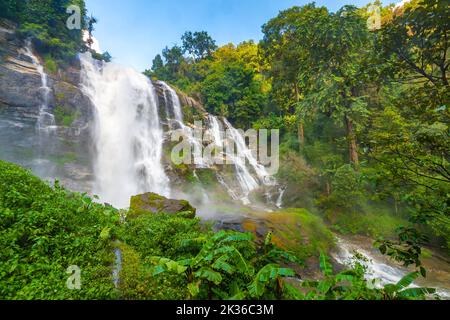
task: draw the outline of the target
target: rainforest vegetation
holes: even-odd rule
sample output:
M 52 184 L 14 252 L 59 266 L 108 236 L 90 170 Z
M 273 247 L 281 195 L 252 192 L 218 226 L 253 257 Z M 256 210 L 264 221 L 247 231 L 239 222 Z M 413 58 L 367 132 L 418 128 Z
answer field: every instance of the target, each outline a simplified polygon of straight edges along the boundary
M 144 74 L 154 80 L 163 80 L 200 102 L 210 114 L 227 117 L 237 128 L 279 129 L 281 134 L 281 168 L 276 178 L 286 186 L 285 207 L 305 209 L 305 219 L 314 220 L 314 232 L 366 235 L 376 240 L 381 252 L 417 270 L 395 283 L 376 288 L 364 276 L 366 265 L 356 258 L 350 270 L 335 272 L 322 245 L 298 252 L 279 245 L 269 233 L 258 239 L 251 233 L 217 229 L 187 212 L 146 215 L 98 203 L 90 196 L 69 191 L 57 184 L 51 186 L 18 166 L 0 161 L 0 299 L 341 299 L 421 299 L 434 293 L 431 288 L 410 288 L 410 284 L 427 273 L 421 262 L 423 245 L 430 246 L 446 255 L 450 254 L 450 218 L 449 67 L 450 7 L 445 0 L 413 0 L 402 7 L 381 6 L 380 28 L 367 26 L 373 13 L 366 7 L 343 6 L 337 13 L 313 4 L 286 9 L 262 26 L 263 40 L 219 46 L 206 31 L 188 32 L 181 36 L 179 45 L 167 47 L 152 60 Z M 85 1 L 53 0 L 0 0 L 0 16 L 16 23 L 23 38 L 31 38 L 37 49 L 46 59 L 47 66 L 58 68 L 73 62 L 78 52 L 91 50 L 79 31 L 60 27 L 67 19 L 66 8 L 70 2 L 79 5 L 86 17 Z M 68 290 L 66 268 L 71 265 L 83 265 L 83 280 L 90 285 L 82 290 Z M 296 279 L 309 256 L 315 256 L 322 275 L 319 279 Z M 122 253 L 122 264 L 118 286 L 110 279 L 117 247 Z M 82 21 L 91 35 L 97 20 L 91 16 Z M 106 53 L 96 58 L 108 61 L 112 58 Z
M 241 128 L 279 128 L 282 135 L 282 167 L 279 174 L 296 192 L 289 195 L 291 206 L 317 209 L 342 232 L 366 233 L 375 236 L 394 227 L 402 218 L 428 236 L 439 246 L 450 248 L 449 186 L 449 82 L 449 39 L 450 9 L 445 0 L 412 1 L 401 8 L 381 7 L 381 27 L 372 30 L 368 26 L 371 14 L 369 6 L 362 8 L 346 6 L 334 13 L 313 4 L 287 9 L 263 25 L 264 38 L 259 44 L 249 41 L 238 45 L 230 44 L 218 48 L 206 32 L 187 32 L 182 37 L 182 45 L 167 48 L 153 60 L 152 68 L 145 74 L 169 82 L 191 95 L 200 97 L 209 112 L 227 117 Z

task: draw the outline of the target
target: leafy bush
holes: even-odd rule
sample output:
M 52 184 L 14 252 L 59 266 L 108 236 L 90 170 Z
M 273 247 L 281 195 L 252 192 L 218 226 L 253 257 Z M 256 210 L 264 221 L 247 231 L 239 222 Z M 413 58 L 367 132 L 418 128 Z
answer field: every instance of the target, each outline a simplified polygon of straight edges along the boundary
M 52 74 L 56 74 L 58 70 L 58 66 L 57 63 L 50 55 L 46 55 L 44 58 L 44 61 L 45 69 Z
M 187 299 L 395 299 L 421 299 L 435 291 L 428 288 L 409 288 L 410 284 L 425 271 L 419 261 L 421 239 L 408 228 L 401 233 L 401 239 L 410 244 L 414 252 L 406 256 L 403 247 L 389 241 L 380 243 L 380 249 L 397 259 L 420 266 L 420 272 L 411 273 L 396 284 L 390 284 L 378 289 L 364 279 L 365 270 L 363 264 L 355 263 L 352 269 L 334 275 L 327 258 L 322 254 L 320 258 L 320 265 L 325 278 L 317 281 L 302 280 L 300 287 L 291 285 L 291 278 L 296 278 L 296 273 L 288 267 L 298 267 L 301 261 L 297 253 L 278 249 L 275 234 L 269 233 L 263 243 L 255 242 L 251 234 L 231 231 L 221 231 L 214 233 L 197 219 L 189 219 L 183 214 L 149 214 L 123 220 L 124 212 L 105 205 L 98 204 L 84 194 L 72 193 L 61 188 L 57 183 L 52 187 L 18 166 L 0 161 L 0 282 L 0 299 Z M 67 286 L 68 275 L 66 271 L 71 266 L 79 266 L 81 270 L 81 290 L 70 290 Z M 311 222 L 303 216 L 302 227 L 317 233 L 323 233 L 321 225 L 309 215 Z M 114 281 L 113 269 L 117 270 L 114 253 L 118 248 L 122 256 L 117 288 Z M 312 243 L 310 248 L 323 249 L 318 243 Z
M 87 196 L 66 191 L 56 183 L 53 188 L 35 177 L 29 172 L 14 165 L 0 161 L 0 244 L 2 248 L 0 252 L 0 299 L 103 299 L 114 298 L 116 294 L 111 278 L 111 266 L 114 260 L 111 242 L 99 237 L 105 226 L 114 229 L 118 220 L 117 210 L 95 203 Z M 69 290 L 66 286 L 67 275 L 65 269 L 75 264 L 81 268 L 82 282 L 81 290 Z
M 297 291 L 293 288 L 289 286 L 289 291 L 296 299 L 303 300 L 404 300 L 425 299 L 426 297 L 435 293 L 435 289 L 430 288 L 410 287 L 416 279 L 420 276 L 420 272 L 413 272 L 406 275 L 397 284 L 388 284 L 378 288 L 376 286 L 376 279 L 372 280 L 365 280 L 365 273 L 366 269 L 359 256 L 354 258 L 353 268 L 349 270 L 345 270 L 337 274 L 334 274 L 332 265 L 330 263 L 327 256 L 321 253 L 320 258 L 320 268 L 323 274 L 324 279 L 316 281 L 303 281 L 301 285 L 303 292 Z
M 280 267 L 279 262 L 298 262 L 297 258 L 288 253 L 276 248 L 271 242 L 270 234 L 261 248 L 256 248 L 252 234 L 227 231 L 220 231 L 208 239 L 204 237 L 188 240 L 182 244 L 189 246 L 193 243 L 199 243 L 203 244 L 198 254 L 189 259 L 177 261 L 162 257 L 149 257 L 148 261 L 153 264 L 152 271 L 154 275 L 164 274 L 168 272 L 185 277 L 190 299 L 226 299 L 239 300 L 247 298 L 260 299 L 283 298 L 284 294 L 282 278 L 295 276 L 295 272 L 288 268 Z
M 53 111 L 55 118 L 56 123 L 65 127 L 69 127 L 72 126 L 73 122 L 77 120 L 77 119 L 80 115 L 80 111 L 72 110 L 66 107 L 62 106 L 57 106 Z
M 360 210 L 364 202 L 363 178 L 360 173 L 354 169 L 351 165 L 345 165 L 337 169 L 332 179 L 331 186 L 332 190 L 330 195 L 319 200 L 320 205 L 329 208 L 338 209 L 342 211 L 356 211 Z

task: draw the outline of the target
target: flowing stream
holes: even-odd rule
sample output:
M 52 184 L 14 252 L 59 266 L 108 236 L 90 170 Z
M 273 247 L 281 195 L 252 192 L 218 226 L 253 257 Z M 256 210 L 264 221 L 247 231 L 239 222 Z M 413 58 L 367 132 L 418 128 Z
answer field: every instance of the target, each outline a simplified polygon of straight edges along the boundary
M 364 256 L 367 260 L 364 264 L 367 269 L 366 275 L 367 279 L 376 280 L 375 286 L 379 287 L 391 283 L 396 283 L 406 275 L 415 270 L 410 268 L 406 268 L 401 265 L 394 262 L 387 257 L 381 254 L 378 249 L 373 247 L 373 240 L 359 235 L 354 237 L 337 237 L 337 249 L 332 255 L 335 261 L 342 265 L 349 267 L 352 265 L 354 256 L 356 252 Z M 411 287 L 419 287 L 417 286 L 436 288 L 439 296 L 443 299 L 450 299 L 450 271 L 448 267 L 448 262 L 437 256 L 433 256 L 432 258 L 422 259 L 424 265 L 427 270 L 427 277 L 418 279 Z

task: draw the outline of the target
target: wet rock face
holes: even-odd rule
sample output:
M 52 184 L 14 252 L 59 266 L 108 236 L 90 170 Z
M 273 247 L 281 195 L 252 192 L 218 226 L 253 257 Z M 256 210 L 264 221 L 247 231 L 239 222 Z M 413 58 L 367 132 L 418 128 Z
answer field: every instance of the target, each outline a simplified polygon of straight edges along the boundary
M 30 57 L 26 55 L 24 50 L 25 44 L 15 33 L 15 26 L 7 21 L 0 19 L 0 158 L 32 169 L 34 173 L 42 178 L 52 180 L 56 177 L 65 187 L 76 190 L 90 191 L 85 187 L 89 185 L 92 179 L 91 157 L 93 150 L 92 139 L 93 115 L 94 109 L 88 97 L 83 94 L 80 88 L 80 66 L 75 64 L 70 67 L 60 68 L 56 74 L 48 74 L 47 84 L 50 89 L 47 102 L 48 109 L 55 117 L 56 125 L 51 134 L 37 130 L 37 125 L 40 112 L 45 96 L 40 73 Z M 44 60 L 35 53 L 43 66 Z
M 5 107 L 14 108 L 16 113 L 19 112 L 26 116 L 36 118 L 39 114 L 39 109 L 43 102 L 42 85 L 41 77 L 36 67 L 32 62 L 31 59 L 22 53 L 24 44 L 20 39 L 15 36 L 14 29 L 7 29 L 0 26 L 0 107 L 4 109 Z M 63 108 L 77 114 L 77 120 L 69 124 L 56 123 L 59 125 L 67 127 L 81 128 L 92 119 L 93 107 L 89 99 L 84 95 L 80 89 L 80 70 L 79 65 L 58 70 L 57 74 L 48 74 L 48 85 L 51 90 L 48 103 L 49 109 L 53 111 L 57 108 Z
M 41 78 L 35 67 L 28 58 L 20 54 L 21 43 L 9 29 L 0 28 L 0 106 L 4 107 L 15 107 L 25 114 L 37 116 L 39 111 L 39 106 L 42 101 L 40 89 L 41 85 Z
M 146 194 L 137 195 L 131 198 L 130 207 L 130 211 L 133 216 L 152 213 L 164 213 L 168 214 L 185 213 L 187 218 L 194 218 L 196 213 L 196 209 L 190 205 L 189 201 L 183 200 L 177 200 L 169 199 L 154 193 L 144 193 Z

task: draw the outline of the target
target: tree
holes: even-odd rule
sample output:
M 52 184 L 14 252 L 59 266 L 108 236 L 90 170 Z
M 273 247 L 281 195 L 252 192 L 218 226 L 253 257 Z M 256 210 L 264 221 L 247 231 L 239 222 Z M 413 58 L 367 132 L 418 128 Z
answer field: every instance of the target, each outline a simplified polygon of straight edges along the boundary
M 264 39 L 260 44 L 265 61 L 269 64 L 270 68 L 268 72 L 273 81 L 274 97 L 280 106 L 281 105 L 285 112 L 297 115 L 298 121 L 298 138 L 301 149 L 304 144 L 304 118 L 309 110 L 309 108 L 300 108 L 300 102 L 308 85 L 308 75 L 313 72 L 314 66 L 310 57 L 317 44 L 315 37 L 318 28 L 328 17 L 328 10 L 324 7 L 317 8 L 313 3 L 302 7 L 296 7 L 283 11 L 276 17 L 263 26 Z
M 86 42 L 89 48 L 91 49 L 93 48 L 91 48 L 94 41 L 93 42 L 92 34 L 95 29 L 94 25 L 97 23 L 98 23 L 98 19 L 91 15 L 90 17 L 86 19 L 86 28 L 88 32 L 88 38 Z
M 412 221 L 428 225 L 436 235 L 443 237 L 450 247 L 450 221 L 448 210 L 450 203 L 450 150 L 448 138 L 450 116 L 448 107 L 450 99 L 449 93 L 448 74 L 449 61 L 448 54 L 449 45 L 448 40 L 450 8 L 441 1 L 421 0 L 412 2 L 391 16 L 378 33 L 380 50 L 386 62 L 386 66 L 383 71 L 386 81 L 382 96 L 383 109 L 372 118 L 372 129 L 368 138 L 369 156 L 376 162 L 383 177 L 402 192 L 404 201 L 411 205 Z
M 84 47 L 81 30 L 69 30 L 66 26 L 67 17 L 66 9 L 71 4 L 80 6 L 82 18 L 86 16 L 86 9 L 84 0 L 35 0 L 21 1 L 8 0 L 0 5 L 5 7 L 7 11 L 0 10 L 4 16 L 20 24 L 18 30 L 19 35 L 25 38 L 31 38 L 36 49 L 41 53 L 48 54 L 59 62 L 66 62 L 74 58 Z
M 152 71 L 156 73 L 157 72 L 163 68 L 164 68 L 164 63 L 160 54 L 157 54 L 152 63 Z
M 200 88 L 207 110 L 213 113 L 228 117 L 231 122 L 236 125 L 243 128 L 249 128 L 253 122 L 257 119 L 267 102 L 267 95 L 264 90 L 265 83 L 258 73 L 257 60 L 257 46 L 252 42 L 245 42 L 236 47 L 230 44 L 219 48 L 213 55 L 210 61 L 203 62 L 208 66 L 205 78 L 200 84 Z
M 450 8 L 446 1 L 434 0 L 415 0 L 406 4 L 401 12 L 394 12 L 381 31 L 379 44 L 380 48 L 384 50 L 387 56 L 394 56 L 399 63 L 395 66 L 391 65 L 392 69 L 399 71 L 399 77 L 404 80 L 406 79 L 429 83 L 435 86 L 449 86 L 448 77 L 449 79 L 450 66 L 448 54 L 449 47 L 450 13 Z
M 2 0 L 0 3 L 0 17 L 2 17 L 16 21 L 19 17 L 22 12 L 23 12 L 25 3 L 23 1 L 15 0 Z
M 189 53 L 195 62 L 197 62 L 203 59 L 211 56 L 212 52 L 217 49 L 215 42 L 209 35 L 205 30 L 200 32 L 187 32 L 183 34 L 182 39 L 183 44 L 182 49 L 183 47 L 183 53 Z
M 165 66 L 167 70 L 167 80 L 176 81 L 180 74 L 181 68 L 185 60 L 183 53 L 182 48 L 176 45 L 171 48 L 166 47 L 163 51 L 162 54 L 166 62 Z
M 337 123 L 343 122 L 346 133 L 346 138 L 348 145 L 349 160 L 357 168 L 359 164 L 359 159 L 357 137 L 357 129 L 365 124 L 369 114 L 367 106 L 368 102 L 365 92 L 371 81 L 372 62 L 371 58 L 373 42 L 366 25 L 366 21 L 360 14 L 356 7 L 346 6 L 334 14 L 331 14 L 327 22 L 319 29 L 315 40 L 321 44 L 312 51 L 313 64 L 317 66 L 309 79 L 310 85 L 301 104 L 304 107 L 314 105 L 322 112 L 332 117 Z

